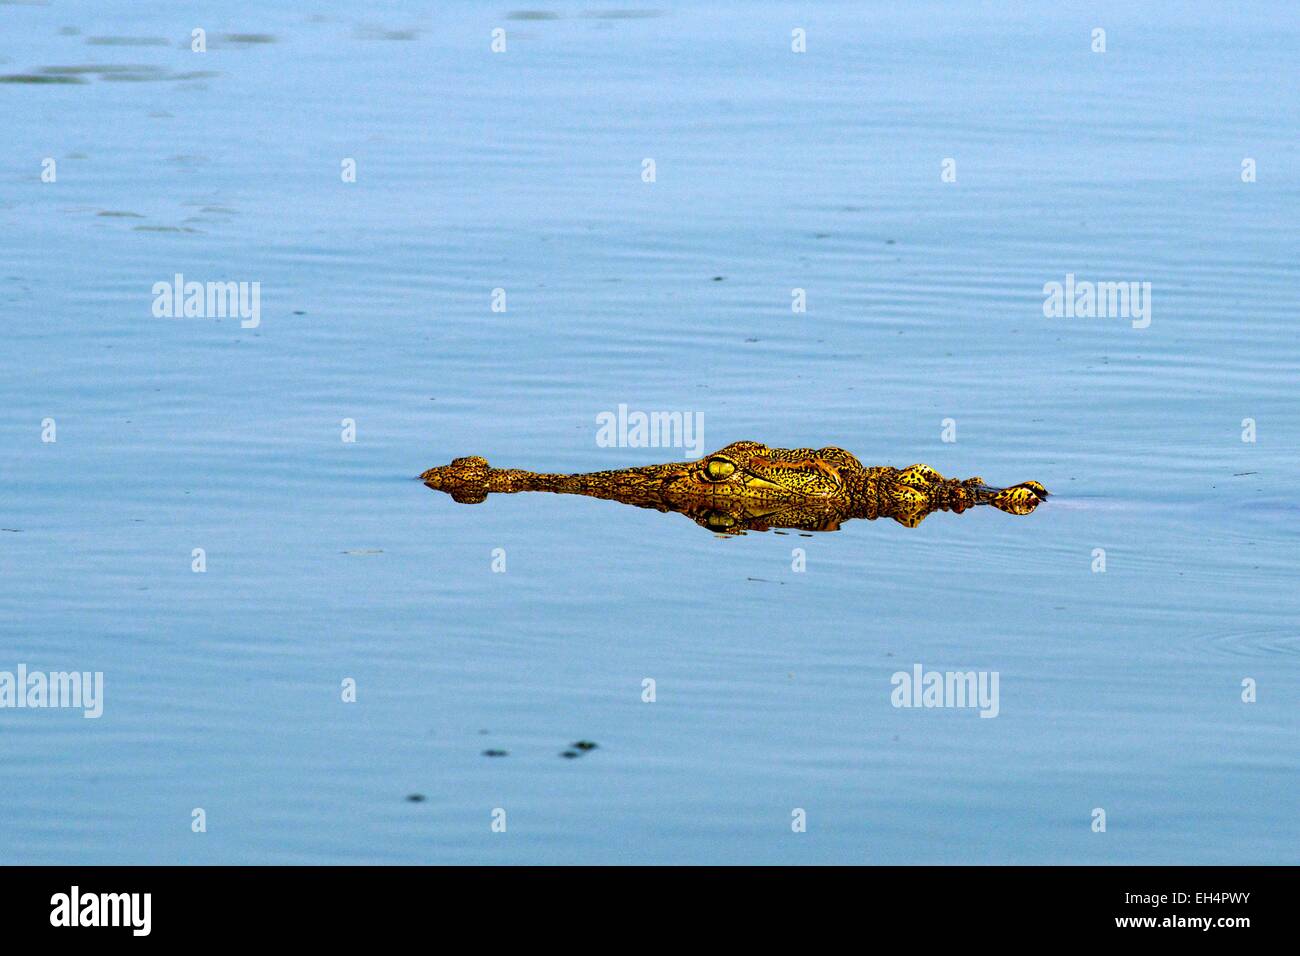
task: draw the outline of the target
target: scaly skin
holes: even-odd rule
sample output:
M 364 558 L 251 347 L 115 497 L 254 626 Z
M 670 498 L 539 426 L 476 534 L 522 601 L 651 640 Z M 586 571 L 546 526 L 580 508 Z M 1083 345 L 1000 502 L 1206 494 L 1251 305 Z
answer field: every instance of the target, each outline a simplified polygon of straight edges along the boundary
M 814 531 L 836 530 L 844 519 L 889 517 L 908 527 L 915 527 L 934 510 L 959 512 L 984 503 L 1011 514 L 1026 515 L 1049 495 L 1040 483 L 1029 481 L 1004 489 L 985 487 L 982 478 L 948 479 L 922 463 L 902 469 L 863 466 L 852 454 L 838 447 L 777 449 L 752 441 L 737 441 L 696 461 L 672 463 L 581 474 L 550 474 L 491 467 L 482 457 L 464 457 L 424 472 L 420 477 L 429 487 L 444 490 L 460 503 L 480 503 L 491 493 L 542 491 L 610 499 L 641 507 L 685 513 L 699 524 L 723 535 L 778 527 Z

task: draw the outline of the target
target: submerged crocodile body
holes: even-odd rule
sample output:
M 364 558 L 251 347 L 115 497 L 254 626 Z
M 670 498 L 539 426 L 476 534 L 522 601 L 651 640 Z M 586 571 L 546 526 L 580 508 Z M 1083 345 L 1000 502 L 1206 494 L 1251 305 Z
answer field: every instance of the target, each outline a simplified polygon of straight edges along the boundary
M 740 440 L 698 460 L 580 474 L 551 474 L 491 467 L 483 457 L 465 457 L 428 470 L 419 477 L 430 487 L 449 493 L 459 503 L 478 503 L 492 493 L 541 491 L 614 500 L 636 506 L 683 513 L 702 526 L 724 535 L 786 527 L 810 531 L 835 531 L 843 520 L 889 518 L 913 528 L 934 511 L 960 512 L 985 503 L 1010 514 L 1023 515 L 1032 512 L 1049 494 L 1040 483 L 1030 481 L 1006 488 L 988 488 L 982 478 L 948 479 L 927 465 L 917 464 L 906 468 L 864 467 L 851 453 L 837 447 L 782 449 Z

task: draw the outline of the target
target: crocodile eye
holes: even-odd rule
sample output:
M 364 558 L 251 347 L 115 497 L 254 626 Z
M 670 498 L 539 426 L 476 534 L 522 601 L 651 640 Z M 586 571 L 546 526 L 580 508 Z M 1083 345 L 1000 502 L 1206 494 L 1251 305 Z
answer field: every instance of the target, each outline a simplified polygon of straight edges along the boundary
M 705 466 L 705 471 L 708 478 L 714 481 L 720 481 L 725 479 L 735 471 L 735 464 L 728 460 L 723 458 L 713 458 L 708 461 Z

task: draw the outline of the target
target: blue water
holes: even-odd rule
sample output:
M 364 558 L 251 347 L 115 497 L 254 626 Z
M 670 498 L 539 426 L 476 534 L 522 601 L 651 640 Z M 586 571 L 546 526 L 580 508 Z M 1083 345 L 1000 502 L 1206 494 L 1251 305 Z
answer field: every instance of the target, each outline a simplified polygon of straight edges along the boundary
M 0 669 L 103 671 L 104 711 L 0 709 L 0 863 L 1296 863 L 1300 846 L 1298 420 L 1300 16 L 1284 4 L 1198 5 L 659 4 L 638 11 L 597 0 L 577 5 L 392 4 L 372 9 L 328 0 L 301 8 L 247 3 L 0 6 L 0 81 Z M 834 534 L 714 536 L 683 517 L 577 497 L 518 494 L 462 506 L 411 477 L 461 454 L 543 471 L 586 471 L 683 458 L 684 450 L 598 446 L 596 416 L 619 406 L 704 414 L 706 451 L 744 437 L 783 447 L 842 445 L 870 464 L 930 463 L 948 475 L 1042 481 L 1055 495 L 1032 516 L 933 514 L 917 528 L 857 520 Z M 1000 713 L 893 707 L 891 674 L 923 668 L 999 673 Z M 1152 321 L 1044 317 L 1043 285 L 1066 277 L 1152 283 Z M 261 320 L 153 317 L 153 284 L 186 279 L 261 282 Z M 573 760 L 558 755 L 584 738 L 599 746 Z

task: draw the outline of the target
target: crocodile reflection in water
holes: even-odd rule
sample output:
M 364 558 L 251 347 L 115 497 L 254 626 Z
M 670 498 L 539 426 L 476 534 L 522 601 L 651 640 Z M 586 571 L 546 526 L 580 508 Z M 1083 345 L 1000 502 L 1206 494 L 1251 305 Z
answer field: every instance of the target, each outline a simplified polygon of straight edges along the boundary
M 918 464 L 906 468 L 864 467 L 851 453 L 837 447 L 782 449 L 740 440 L 698 460 L 580 474 L 551 474 L 491 467 L 483 457 L 464 457 L 426 471 L 420 477 L 429 487 L 447 492 L 459 503 L 481 503 L 489 494 L 541 491 L 609 499 L 640 507 L 683 513 L 705 528 L 723 535 L 780 528 L 833 532 L 845 520 L 888 518 L 913 528 L 934 511 L 960 512 L 982 504 L 1014 515 L 1030 514 L 1049 494 L 1040 483 L 1029 481 L 1006 488 L 990 488 L 978 477 L 962 480 L 945 478 L 930 466 Z

